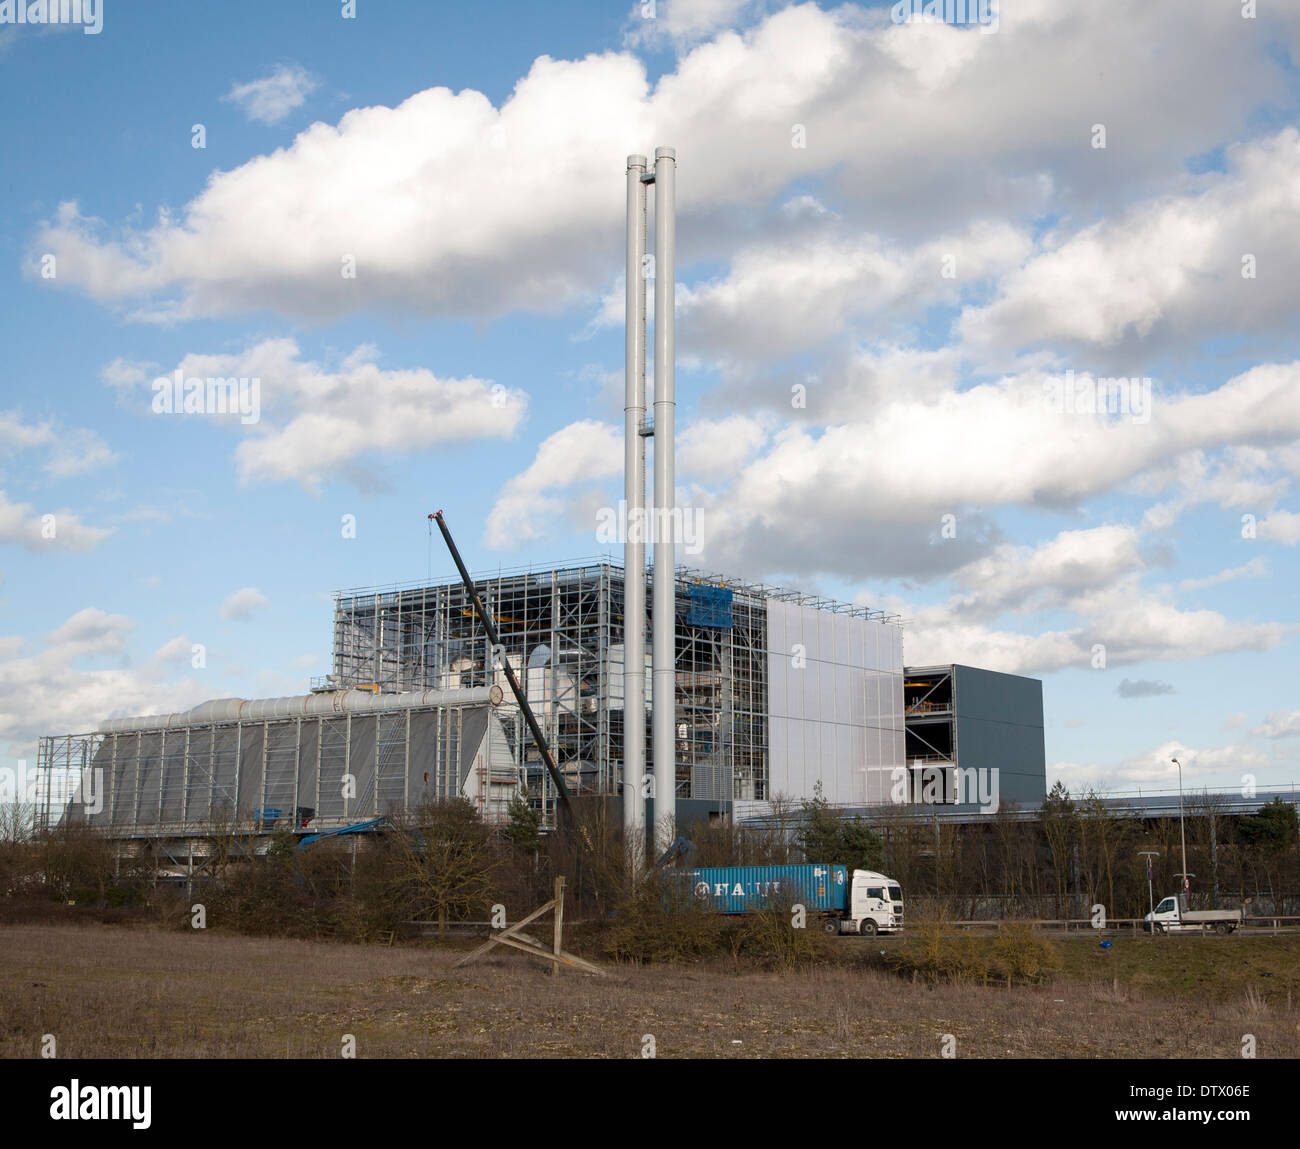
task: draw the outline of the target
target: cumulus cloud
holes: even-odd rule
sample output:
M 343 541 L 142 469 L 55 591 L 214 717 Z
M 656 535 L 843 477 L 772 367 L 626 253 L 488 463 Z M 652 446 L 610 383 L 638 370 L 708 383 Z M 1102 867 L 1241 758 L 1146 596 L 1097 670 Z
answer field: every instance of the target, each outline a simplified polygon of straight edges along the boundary
M 486 534 L 488 544 L 495 547 L 514 546 L 544 536 L 553 517 L 563 511 L 564 503 L 556 494 L 579 485 L 586 485 L 621 473 L 624 456 L 622 428 L 589 419 L 566 426 L 551 434 L 539 445 L 533 461 L 527 468 L 504 484 L 489 515 Z M 594 519 L 589 524 L 594 535 L 596 525 Z
M 92 550 L 112 534 L 112 529 L 88 526 L 82 523 L 78 515 L 66 508 L 37 514 L 30 504 L 11 502 L 4 491 L 0 489 L 0 543 L 18 544 L 33 552 L 60 549 L 83 551 Z
M 498 109 L 481 92 L 428 88 L 396 106 L 354 109 L 334 125 L 315 123 L 285 148 L 214 175 L 178 213 L 165 208 L 151 227 L 110 229 L 67 200 L 34 238 L 32 253 L 55 253 L 60 263 L 55 288 L 73 287 L 105 301 L 138 303 L 143 317 L 170 318 L 262 310 L 315 318 L 368 308 L 483 316 L 524 308 L 550 310 L 590 298 L 615 272 L 622 248 L 622 165 L 627 152 L 666 140 L 679 150 L 682 239 L 705 258 L 733 230 L 717 224 L 736 208 L 760 210 L 786 189 L 820 180 L 820 198 L 897 236 L 957 233 L 1011 205 L 1028 219 L 1046 208 L 1085 217 L 1115 196 L 1163 186 L 1168 170 L 1243 128 L 1253 108 L 1289 99 L 1283 66 L 1267 49 L 1268 35 L 1300 24 L 1294 10 L 1260 12 L 1261 34 L 1244 35 L 1235 9 L 1172 3 L 1083 5 L 1063 15 L 1051 0 L 1022 0 L 994 37 L 940 25 L 896 26 L 878 9 L 795 4 L 743 31 L 721 31 L 687 51 L 652 87 L 643 63 L 629 52 L 607 52 L 569 61 L 540 56 Z M 715 30 L 735 6 L 719 0 L 665 15 Z M 1091 121 L 1108 123 L 1111 143 L 1101 155 L 1086 145 Z M 347 253 L 357 257 L 358 278 L 341 279 L 338 261 Z M 528 172 L 528 211 L 520 210 L 519 172 Z M 1097 84 L 1096 59 L 1106 59 L 1106 83 Z M 804 147 L 791 147 L 796 124 L 805 130 Z
M 220 617 L 226 620 L 245 621 L 251 618 L 254 612 L 269 605 L 269 599 L 254 587 L 245 587 L 235 592 L 226 598 L 220 608 Z
M 1291 737 L 1300 735 L 1300 710 L 1270 712 L 1262 726 L 1255 728 L 1252 732 L 1255 736 L 1273 739 Z
M 1028 232 L 1003 223 L 978 222 L 961 234 L 945 235 L 918 245 L 896 248 L 876 236 L 830 228 L 813 235 L 743 248 L 735 255 L 725 276 L 687 289 L 679 295 L 681 341 L 685 349 L 705 357 L 756 361 L 824 344 L 850 327 L 864 336 L 891 319 L 913 323 L 934 303 L 957 303 L 962 292 L 1021 263 L 1031 248 Z
M 1176 758 L 1181 762 L 1183 781 L 1188 791 L 1188 801 L 1194 803 L 1199 797 L 1195 790 L 1240 787 L 1242 773 L 1259 773 L 1274 765 L 1262 751 L 1248 743 L 1230 743 L 1217 746 L 1193 747 L 1170 741 L 1115 763 L 1054 762 L 1048 764 L 1047 779 L 1060 778 L 1076 795 L 1090 786 L 1104 793 L 1160 793 L 1177 795 L 1179 775 L 1170 760 Z
M 1189 192 L 1141 204 L 1122 218 L 1100 222 L 1062 240 L 1005 279 L 995 302 L 967 309 L 958 323 L 959 334 L 973 347 L 1021 348 L 1046 343 L 1112 346 L 1126 339 L 1145 339 L 1161 325 L 1174 335 L 1202 334 L 1208 329 L 1231 332 L 1276 330 L 1296 313 L 1300 252 L 1285 239 L 1300 230 L 1300 132 L 1289 127 L 1271 137 L 1230 148 L 1227 172 L 1208 174 Z
M 275 125 L 304 103 L 307 96 L 318 87 L 318 82 L 300 65 L 280 64 L 268 76 L 241 84 L 237 83 L 223 99 L 238 105 L 250 121 Z
M 1190 451 L 1268 443 L 1300 436 L 1300 363 L 1258 365 L 1203 393 L 1165 396 L 1153 403 L 1149 423 L 1099 414 L 1064 413 L 1048 403 L 1050 376 L 1034 370 L 958 390 L 956 379 L 932 393 L 910 393 L 904 378 L 890 394 L 838 395 L 832 408 L 818 407 L 815 389 L 809 388 L 808 404 L 821 417 L 842 420 L 822 427 L 787 427 L 773 436 L 764 450 L 716 493 L 710 538 L 719 544 L 716 565 L 726 569 L 761 569 L 776 550 L 797 556 L 795 574 L 829 570 L 850 576 L 867 569 L 877 576 L 931 576 L 948 573 L 984 554 L 993 542 L 981 513 L 1008 504 L 1070 510 Z M 945 515 L 952 515 L 948 537 L 942 534 Z M 859 529 L 864 519 L 875 526 L 870 532 Z
M 1300 514 L 1284 510 L 1278 510 L 1261 521 L 1258 525 L 1258 537 L 1263 540 L 1276 542 L 1291 546 L 1300 541 Z
M 242 482 L 287 480 L 317 492 L 328 479 L 342 475 L 361 485 L 372 482 L 373 453 L 406 453 L 436 445 L 481 437 L 510 437 L 520 425 L 528 402 L 523 391 L 472 377 L 453 379 L 439 377 L 426 368 L 390 369 L 379 366 L 377 349 L 363 344 L 333 368 L 304 359 L 293 339 L 268 339 L 238 354 L 190 354 L 177 367 L 184 378 L 258 379 L 263 414 L 258 422 L 244 425 L 236 414 L 226 421 L 245 435 L 234 454 Z
M 177 638 L 163 645 L 152 658 L 137 667 L 129 665 L 128 642 L 137 624 L 130 617 L 89 607 L 74 613 L 45 637 L 43 647 L 23 658 L 11 639 L 0 638 L 0 646 L 8 655 L 0 664 L 0 739 L 13 756 L 35 761 L 37 738 L 46 735 L 94 730 L 105 718 L 183 710 L 213 695 L 211 684 L 167 679 L 168 668 L 175 660 Z M 104 668 L 105 661 L 118 664 Z
M 24 423 L 18 411 L 0 412 L 0 449 L 5 447 L 16 450 L 46 449 L 46 458 L 42 469 L 53 478 L 66 478 L 115 462 L 118 457 L 95 431 L 82 428 L 58 428 L 50 421 L 37 424 Z

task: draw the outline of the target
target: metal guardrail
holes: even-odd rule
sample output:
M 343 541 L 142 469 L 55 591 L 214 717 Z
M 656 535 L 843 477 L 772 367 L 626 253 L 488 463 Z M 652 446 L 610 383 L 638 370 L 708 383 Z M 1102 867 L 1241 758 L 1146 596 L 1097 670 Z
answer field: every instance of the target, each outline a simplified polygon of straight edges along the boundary
M 1015 924 L 1028 924 L 1035 928 L 1064 930 L 1065 932 L 1090 930 L 1099 934 L 1121 932 L 1126 929 L 1139 933 L 1147 923 L 1145 918 L 1108 918 L 1105 926 L 1097 927 L 1090 918 L 1080 919 L 1020 919 L 950 920 L 943 924 L 958 928 L 981 928 L 1001 930 L 1004 926 Z M 1253 930 L 1272 928 L 1275 933 L 1281 928 L 1289 929 L 1300 927 L 1300 916 L 1276 915 L 1247 916 L 1236 928 Z M 914 919 L 907 924 L 914 927 L 918 924 Z M 1212 929 L 1198 931 L 1202 933 L 1212 932 Z

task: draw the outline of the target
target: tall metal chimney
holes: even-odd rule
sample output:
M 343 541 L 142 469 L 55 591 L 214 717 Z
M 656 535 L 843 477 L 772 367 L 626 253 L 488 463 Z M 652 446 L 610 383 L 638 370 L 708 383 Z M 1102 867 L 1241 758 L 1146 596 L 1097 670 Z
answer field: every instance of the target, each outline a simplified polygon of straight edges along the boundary
M 676 838 L 675 689 L 675 533 L 676 529 L 674 433 L 675 427 L 675 149 L 660 146 L 655 153 L 655 314 L 654 387 L 654 577 L 652 615 L 653 734 L 652 751 L 655 780 L 655 817 L 654 838 L 657 855 L 667 849 Z
M 646 280 L 644 267 L 646 251 L 646 156 L 630 155 L 627 161 L 625 431 L 625 492 L 626 524 L 624 566 L 624 668 L 623 799 L 624 831 L 633 873 L 639 874 L 645 859 L 645 714 L 645 461 Z

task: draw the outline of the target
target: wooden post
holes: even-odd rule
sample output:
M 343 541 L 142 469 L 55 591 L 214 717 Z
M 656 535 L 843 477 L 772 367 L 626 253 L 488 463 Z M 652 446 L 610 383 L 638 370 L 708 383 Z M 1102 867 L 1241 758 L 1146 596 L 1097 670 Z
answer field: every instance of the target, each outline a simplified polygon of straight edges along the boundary
M 557 960 L 553 963 L 551 972 L 554 977 L 559 977 L 560 963 L 558 959 L 562 952 L 562 939 L 565 881 L 564 875 L 557 875 L 554 881 L 554 915 L 553 952 Z

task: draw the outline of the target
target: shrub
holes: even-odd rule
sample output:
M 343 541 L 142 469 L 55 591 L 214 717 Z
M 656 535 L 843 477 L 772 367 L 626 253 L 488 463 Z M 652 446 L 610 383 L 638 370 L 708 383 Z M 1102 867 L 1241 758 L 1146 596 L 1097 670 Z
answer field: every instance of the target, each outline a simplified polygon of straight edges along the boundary
M 1036 983 L 1063 967 L 1063 960 L 1056 945 L 1037 931 L 1030 922 L 1011 922 L 1004 925 L 993 946 L 992 972 L 1001 979 L 1015 982 Z
M 904 944 L 886 956 L 885 964 L 895 971 L 934 983 L 946 981 L 958 984 L 977 982 L 986 984 L 991 981 L 1031 983 L 1038 982 L 1063 964 L 1055 944 L 1041 935 L 1027 922 L 1009 923 L 995 940 L 978 938 L 954 927 L 942 911 L 933 918 L 911 921 Z

